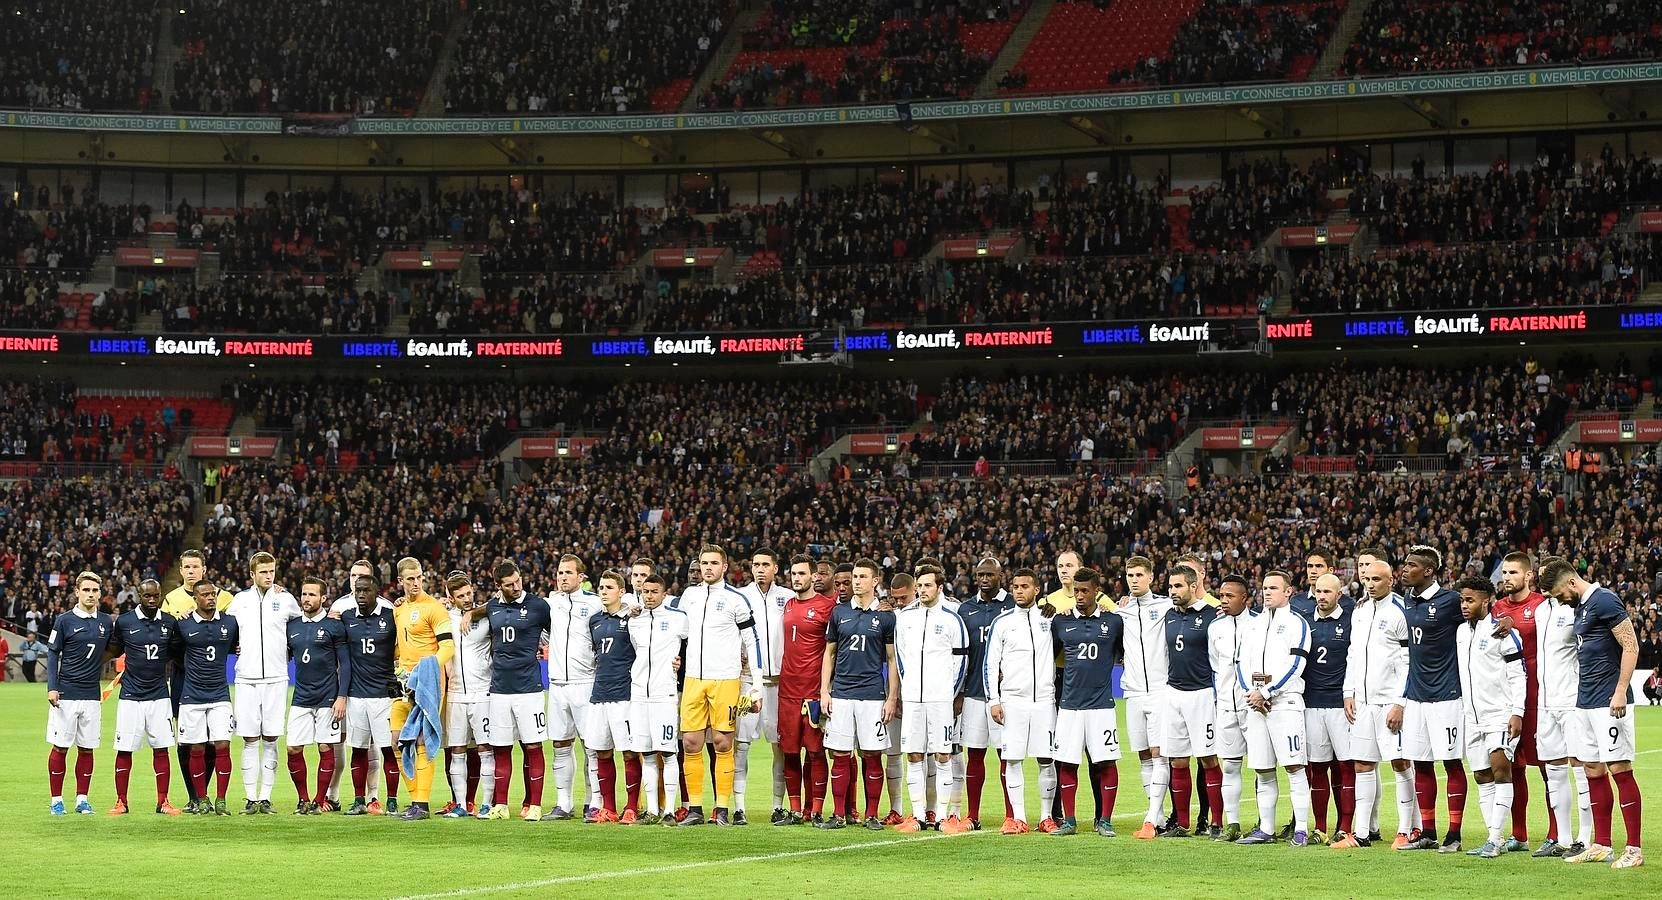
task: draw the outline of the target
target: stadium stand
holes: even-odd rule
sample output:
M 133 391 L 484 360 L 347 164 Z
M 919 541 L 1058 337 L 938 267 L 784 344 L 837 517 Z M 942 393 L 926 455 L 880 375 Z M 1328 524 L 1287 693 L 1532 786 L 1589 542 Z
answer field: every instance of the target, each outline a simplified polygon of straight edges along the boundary
M 1343 72 L 1360 75 L 1585 63 L 1655 58 L 1662 49 L 1662 24 L 1644 10 L 1649 7 L 1633 0 L 1560 0 L 1530 4 L 1449 4 L 1426 0 L 1375 0 L 1366 10 L 1360 28 L 1345 55 Z
M 7 26 L 8 51 L 0 58 L 0 107 L 75 110 L 142 110 L 152 105 L 151 84 L 156 31 L 155 4 L 152 0 L 97 0 L 73 4 L 51 3 L 40 0 L 19 0 L 8 7 Z

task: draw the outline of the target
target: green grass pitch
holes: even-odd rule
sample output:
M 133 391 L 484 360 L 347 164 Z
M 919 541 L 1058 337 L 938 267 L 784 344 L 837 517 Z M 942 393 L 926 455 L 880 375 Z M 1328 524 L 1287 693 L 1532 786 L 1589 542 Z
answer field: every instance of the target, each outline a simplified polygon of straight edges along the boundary
M 154 786 L 148 754 L 136 753 L 130 798 L 137 812 L 122 819 L 103 815 L 113 799 L 113 700 L 105 704 L 105 746 L 98 753 L 92 796 L 98 816 L 54 818 L 47 811 L 44 686 L 0 684 L 0 796 L 5 798 L 7 846 L 12 850 L 11 896 L 149 898 L 186 894 L 269 900 L 314 897 L 543 897 L 598 892 L 620 897 L 799 897 L 803 896 L 1068 897 L 1103 889 L 1131 897 L 1412 897 L 1662 897 L 1662 708 L 1638 708 L 1639 781 L 1647 799 L 1646 842 L 1655 857 L 1646 868 L 1625 872 L 1514 855 L 1491 861 L 1423 853 L 1404 855 L 1379 847 L 1362 851 L 1225 846 L 1198 839 L 1141 842 L 1128 837 L 1142 818 L 1136 760 L 1123 761 L 1116 824 L 1122 837 L 1004 837 L 992 831 L 952 837 L 769 827 L 771 778 L 766 746 L 752 749 L 748 828 L 681 830 L 553 823 L 442 821 L 408 824 L 382 818 L 292 817 L 293 789 L 280 762 L 273 817 L 212 819 L 158 817 L 150 812 Z M 1540 780 L 1532 778 L 1530 812 L 1535 840 L 1545 832 Z M 1482 833 L 1474 782 L 1465 815 L 1468 844 Z M 1002 818 L 994 783 L 984 799 L 984 821 L 995 830 Z M 229 799 L 240 808 L 241 774 L 233 774 Z M 1391 781 L 1387 779 L 1382 810 L 1392 820 Z M 448 799 L 448 788 L 435 784 L 435 807 Z M 516 758 L 513 802 L 521 799 Z M 1618 846 L 1623 834 L 1619 813 L 1613 831 Z M 1253 808 L 1249 781 L 1242 812 Z M 1284 790 L 1281 820 L 1291 815 Z M 1088 818 L 1090 801 L 1081 795 L 1080 808 Z

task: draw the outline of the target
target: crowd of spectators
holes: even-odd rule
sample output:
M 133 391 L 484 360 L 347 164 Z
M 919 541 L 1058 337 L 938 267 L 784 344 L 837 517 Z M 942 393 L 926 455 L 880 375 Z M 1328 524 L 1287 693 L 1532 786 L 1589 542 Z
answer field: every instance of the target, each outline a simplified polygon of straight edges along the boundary
M 56 3 L 45 0 L 17 0 L 6 7 L 7 51 L 0 55 L 0 106 L 15 108 L 82 110 L 133 110 L 146 108 L 149 98 L 157 24 L 155 3 L 150 0 L 91 0 L 74 3 Z
M 446 83 L 445 110 L 457 114 L 556 114 L 641 112 L 651 108 L 654 90 L 677 81 L 694 79 L 722 38 L 733 6 L 728 0 L 605 0 L 592 6 L 555 0 L 504 0 L 475 7 Z
M 198 287 L 189 280 L 145 279 L 130 298 L 121 297 L 121 306 L 160 313 L 163 329 L 169 332 L 296 334 L 380 334 L 391 320 L 393 297 L 371 291 L 359 293 L 348 278 L 332 276 L 319 285 L 307 286 L 299 276 L 229 275 L 209 287 Z
M 1342 253 L 1315 256 L 1298 273 L 1292 287 L 1292 310 L 1301 313 L 1365 312 L 1407 310 L 1442 310 L 1631 303 L 1640 291 L 1643 280 L 1656 264 L 1653 242 L 1613 238 L 1561 241 L 1531 241 L 1406 248 L 1394 253 L 1376 253 L 1371 259 L 1359 260 Z
M 189 491 L 179 480 L 149 479 L 113 470 L 84 475 L 13 479 L 0 485 L 0 608 L 8 619 L 45 636 L 53 617 L 72 603 L 74 575 L 90 570 L 106 578 L 105 610 L 113 612 L 119 591 L 135 592 L 140 579 L 162 577 L 178 551 L 194 512 Z
M 996 35 L 971 36 L 968 30 L 980 24 L 1006 22 L 1020 14 L 1023 3 L 1000 0 L 835 0 L 831 3 L 773 0 L 754 28 L 739 37 L 745 54 L 697 100 L 701 108 L 740 108 L 892 102 L 970 96 L 989 70 L 1001 40 Z M 827 52 L 841 55 L 835 62 L 824 57 Z
M 1437 243 L 1597 237 L 1606 233 L 1626 204 L 1662 202 L 1662 168 L 1648 156 L 1620 158 L 1607 146 L 1598 160 L 1555 159 L 1544 153 L 1535 166 L 1514 168 L 1498 163 L 1484 173 L 1438 178 L 1395 178 L 1371 175 L 1354 183 L 1348 201 L 1351 217 L 1374 226 L 1381 244 L 1397 244 L 1426 241 Z
M 1552 0 L 1536 3 L 1448 3 L 1437 0 L 1374 0 L 1365 12 L 1359 29 L 1345 55 L 1341 71 L 1357 75 L 1549 65 L 1566 65 L 1655 58 L 1662 52 L 1662 34 L 1651 6 L 1643 0 Z
M 1272 0 L 1256 3 L 1243 3 L 1238 0 L 1206 0 L 1193 16 L 1180 25 L 1165 56 L 1149 58 L 1110 79 L 1114 84 L 1203 84 L 1305 79 L 1336 28 L 1344 3 L 1333 0 Z
M 234 0 L 199 0 L 183 7 L 172 25 L 180 56 L 174 67 L 172 106 L 175 111 L 217 114 L 317 113 L 343 116 L 409 114 L 419 105 L 442 48 L 456 4 L 450 0 L 391 0 L 375 3 L 356 3 L 339 0 L 277 0 L 253 4 Z
M 1442 455 L 1455 461 L 1456 470 L 1467 455 L 1532 458 L 1561 432 L 1570 404 L 1562 371 L 1557 379 L 1537 362 L 1533 367 L 1517 364 L 1351 366 L 1344 364 L 1290 373 L 1276 386 L 1271 402 L 1278 412 L 1303 421 L 1295 454 L 1356 457 Z
M 136 224 L 141 232 L 149 211 L 131 206 L 109 206 L 98 203 L 90 196 L 83 196 L 82 202 L 76 204 L 72 188 L 61 195 L 65 201 L 61 207 L 52 205 L 50 190 L 41 185 L 34 209 L 26 209 L 8 197 L 0 198 L 0 267 L 20 266 L 26 268 L 61 270 L 64 278 L 76 277 L 90 267 L 105 240 L 130 237 Z M 26 203 L 28 194 L 20 192 L 19 199 Z

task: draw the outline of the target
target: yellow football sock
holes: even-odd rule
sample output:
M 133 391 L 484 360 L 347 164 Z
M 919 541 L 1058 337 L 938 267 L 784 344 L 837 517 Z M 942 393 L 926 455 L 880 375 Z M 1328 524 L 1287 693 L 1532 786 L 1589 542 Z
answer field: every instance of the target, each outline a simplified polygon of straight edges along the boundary
M 681 768 L 682 776 L 686 789 L 689 807 L 702 807 L 705 776 L 702 751 L 696 755 L 688 754 L 686 760 Z
M 735 776 L 735 751 L 730 747 L 724 751 L 717 750 L 715 761 L 716 803 L 717 808 L 726 808 L 731 806 Z
M 434 767 L 424 748 L 418 747 L 415 754 L 415 771 L 413 779 L 406 779 L 408 789 L 412 802 L 428 803 L 430 799 L 432 784 L 434 776 Z

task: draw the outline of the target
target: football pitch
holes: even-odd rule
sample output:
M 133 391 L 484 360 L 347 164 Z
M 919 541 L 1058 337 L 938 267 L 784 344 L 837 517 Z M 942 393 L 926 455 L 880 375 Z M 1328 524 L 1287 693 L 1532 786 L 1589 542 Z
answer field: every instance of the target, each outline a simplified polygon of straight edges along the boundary
M 4 683 L 0 689 L 0 795 L 5 797 L 13 869 L 5 893 L 12 896 L 134 898 L 187 895 L 273 900 L 310 897 L 522 897 L 602 893 L 615 896 L 799 897 L 804 895 L 942 897 L 1070 897 L 1092 889 L 1148 897 L 1662 897 L 1662 708 L 1638 707 L 1639 780 L 1647 805 L 1646 842 L 1654 857 L 1645 868 L 1623 872 L 1514 855 L 1491 861 L 1426 853 L 1400 854 L 1381 846 L 1357 851 L 1223 845 L 1195 838 L 1142 842 L 1130 838 L 1143 812 L 1136 759 L 1122 761 L 1115 838 L 998 835 L 1002 812 L 994 776 L 983 801 L 985 832 L 955 836 L 769 826 L 771 777 L 766 746 L 752 748 L 747 828 L 677 828 L 465 820 L 404 823 L 384 818 L 293 817 L 294 792 L 281 762 L 274 802 L 278 816 L 172 819 L 152 814 L 154 785 L 148 753 L 136 753 L 129 800 L 137 811 L 121 819 L 104 815 L 113 799 L 114 700 L 105 703 L 104 747 L 99 752 L 91 797 L 98 815 L 54 818 L 47 811 L 44 685 Z M 1483 830 L 1473 781 L 1463 826 L 1468 848 L 1481 843 Z M 1537 843 L 1544 832 L 1543 792 L 1537 775 L 1531 779 L 1531 835 Z M 1388 778 L 1381 803 L 1386 822 L 1395 821 Z M 228 793 L 234 809 L 242 806 L 239 772 Z M 435 809 L 449 798 L 441 778 L 434 791 Z M 1618 850 L 1624 836 L 1618 810 L 1613 833 Z M 1091 800 L 1081 794 L 1081 820 L 1089 820 Z M 1242 818 L 1254 809 L 1249 778 Z M 513 805 L 521 800 L 516 752 Z M 1291 816 L 1285 789 L 1279 821 Z

